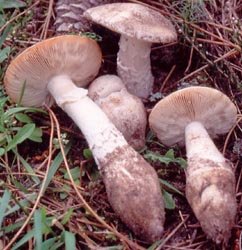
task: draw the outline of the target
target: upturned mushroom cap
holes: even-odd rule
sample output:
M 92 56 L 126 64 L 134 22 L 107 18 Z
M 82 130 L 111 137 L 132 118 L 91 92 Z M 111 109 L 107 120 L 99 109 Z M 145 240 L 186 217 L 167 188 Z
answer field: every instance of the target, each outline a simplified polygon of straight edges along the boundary
M 226 95 L 215 89 L 207 87 L 189 87 L 175 92 L 169 95 L 157 103 L 152 110 L 149 119 L 149 124 L 151 129 L 162 143 L 168 146 L 171 146 L 178 143 L 179 144 L 184 145 L 185 139 L 185 129 L 188 124 L 193 121 L 201 122 L 212 138 L 216 137 L 217 135 L 226 133 L 235 124 L 237 115 L 236 107 Z
M 177 35 L 174 27 L 170 21 L 166 19 L 163 15 L 158 12 L 139 4 L 131 3 L 113 3 L 111 4 L 107 4 L 100 6 L 94 7 L 89 9 L 84 12 L 84 16 L 89 19 L 111 30 L 127 36 L 142 40 L 153 43 L 166 43 L 173 42 L 177 40 Z
M 104 75 L 95 79 L 90 85 L 88 90 L 88 94 L 93 101 L 105 112 L 107 116 L 116 127 L 123 135 L 131 147 L 137 150 L 143 148 L 145 145 L 145 136 L 147 121 L 147 116 L 146 111 L 141 99 L 129 93 L 125 87 L 122 81 L 118 76 L 114 75 Z
M 95 101 L 96 101 L 100 99 L 108 97 L 111 94 L 116 92 L 120 92 L 122 90 L 126 90 L 126 88 L 122 81 L 118 76 L 112 75 L 104 75 L 95 79 L 90 85 L 88 89 L 88 94 L 91 99 Z
M 14 59 L 7 69 L 4 80 L 6 91 L 7 93 L 14 102 L 18 102 L 23 90 L 24 92 L 21 103 L 22 105 L 31 106 L 40 106 L 45 103 L 50 105 L 54 102 L 48 93 L 47 86 L 49 81 L 54 77 L 60 75 L 67 75 L 78 87 L 83 87 L 90 83 L 93 78 L 97 75 L 101 64 L 101 52 L 97 43 L 93 40 L 86 37 L 71 35 L 64 35 L 42 41 L 28 48 Z M 26 84 L 24 88 L 22 87 Z

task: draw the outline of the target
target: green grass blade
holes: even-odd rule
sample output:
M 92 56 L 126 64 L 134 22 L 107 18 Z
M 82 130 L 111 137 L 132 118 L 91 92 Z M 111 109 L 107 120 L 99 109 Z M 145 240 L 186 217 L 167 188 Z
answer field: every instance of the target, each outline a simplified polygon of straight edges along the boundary
M 46 114 L 48 113 L 44 110 L 40 108 L 24 107 L 14 107 L 16 108 L 12 108 L 5 112 L 4 115 L 7 117 L 3 117 L 6 119 L 8 117 L 21 112 L 26 112 L 26 113 L 30 112 L 34 113 L 32 112 L 38 112 Z
M 67 250 L 71 250 L 76 249 L 76 242 L 75 235 L 73 233 L 66 231 L 64 233 L 65 245 L 65 249 Z
M 175 202 L 172 196 L 173 195 L 166 191 L 167 190 L 162 189 L 162 193 L 164 201 L 164 205 L 166 209 L 175 209 Z
M 45 250 L 54 250 L 65 249 L 60 247 L 64 245 L 64 242 L 60 241 L 58 242 L 57 242 L 48 249 Z
M 15 150 L 12 151 L 14 152 L 16 156 L 20 161 L 23 165 L 23 166 L 28 173 L 32 174 L 31 178 L 32 178 L 33 181 L 37 184 L 39 184 L 41 182 L 39 178 L 36 175 L 35 177 L 35 172 L 25 159 Z
M 72 216 L 73 212 L 73 208 L 69 208 L 67 212 L 64 216 L 61 222 L 62 225 L 64 225 L 69 221 Z
M 41 128 L 35 128 L 33 132 L 29 137 L 28 139 L 35 142 L 42 142 L 42 137 L 43 133 Z
M 5 214 L 5 216 L 10 215 L 10 214 L 15 212 L 17 211 L 22 207 L 27 208 L 29 206 L 30 202 L 28 200 L 24 199 L 20 201 L 19 200 L 18 204 L 15 205 L 9 209 L 8 210 Z
M 27 124 L 22 127 L 17 133 L 17 134 L 13 136 L 12 140 L 10 141 L 9 142 L 6 148 L 6 152 L 14 148 L 19 144 L 23 142 L 25 140 L 29 138 L 29 137 L 33 132 L 35 128 L 35 124 L 33 123 L 29 124 Z
M 30 193 L 29 192 L 27 187 L 24 187 L 26 186 L 16 180 L 14 179 L 13 178 L 12 182 L 16 188 L 17 188 L 21 191 L 26 194 Z
M 22 221 L 18 222 L 16 222 L 16 223 L 5 227 L 1 227 L 3 228 L 0 230 L 0 237 L 1 237 L 5 234 L 12 232 L 17 229 L 21 227 L 22 226 L 24 222 Z
M 79 180 L 80 174 L 80 167 L 78 166 L 79 167 L 75 167 L 71 169 L 70 170 L 71 175 L 74 181 Z M 68 173 L 65 169 L 64 172 L 64 177 L 66 180 L 70 180 L 70 178 Z
M 23 236 L 24 237 L 20 239 L 11 249 L 12 250 L 19 250 L 20 248 L 20 247 L 26 243 L 32 238 L 34 237 L 34 230 L 32 230 L 30 231 Z M 21 248 L 21 249 L 25 249 L 23 248 Z
M 0 0 L 0 5 L 2 9 L 18 8 L 21 8 L 26 6 L 26 3 L 24 1 L 18 0 L 10 0 L 12 1 L 6 0 Z
M 147 250 L 154 250 L 165 240 L 163 238 L 153 243 Z
M 19 121 L 23 123 L 27 123 L 25 124 L 29 123 L 33 123 L 33 121 L 27 114 L 23 113 L 17 113 L 15 116 L 15 118 Z
M 0 200 L 0 229 L 1 227 L 1 226 L 3 219 L 5 215 L 6 210 L 11 197 L 11 193 L 10 191 L 6 189 L 4 192 L 3 196 Z
M 171 184 L 168 182 L 162 179 L 159 179 L 159 181 L 162 185 L 164 188 L 168 190 L 179 194 L 183 196 L 185 195 L 179 190 Z
M 61 152 L 59 152 L 57 156 L 55 158 L 51 166 L 50 165 L 50 170 L 49 170 L 45 185 L 44 191 L 45 193 L 46 188 L 47 188 L 56 172 L 63 160 L 63 157 Z M 65 148 L 64 150 L 67 155 L 71 147 L 71 142 L 69 142 Z
M 7 37 L 11 29 L 11 24 L 9 24 L 4 30 L 2 36 L 0 38 L 0 48 L 1 48 Z
M 17 103 L 17 106 L 21 106 L 22 101 L 24 94 L 26 86 L 26 79 L 23 83 L 23 85 L 21 89 L 20 95 Z
M 35 211 L 34 216 L 34 229 L 35 245 L 35 249 L 38 250 L 42 250 L 42 229 L 43 225 L 42 220 L 42 211 L 39 209 Z
M 0 51 L 0 63 L 1 63 L 6 59 L 7 59 L 10 53 L 10 47 L 7 47 L 1 50 Z
M 56 240 L 56 238 L 51 238 L 46 240 L 45 240 L 42 245 L 42 249 L 40 250 L 48 250 L 55 244 Z

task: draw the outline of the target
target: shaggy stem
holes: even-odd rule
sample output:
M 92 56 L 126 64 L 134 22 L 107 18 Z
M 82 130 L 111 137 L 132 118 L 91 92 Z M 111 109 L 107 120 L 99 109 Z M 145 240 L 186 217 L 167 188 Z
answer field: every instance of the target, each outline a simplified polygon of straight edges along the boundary
M 226 243 L 230 237 L 231 229 L 233 225 L 236 212 L 235 183 L 235 177 L 232 169 L 229 163 L 219 151 L 211 139 L 206 130 L 200 122 L 191 122 L 185 130 L 187 157 L 188 166 L 186 172 L 186 197 L 202 227 L 205 233 L 217 243 L 224 241 Z
M 48 89 L 58 104 L 74 121 L 81 130 L 85 137 L 93 154 L 95 160 L 102 174 L 106 189 L 109 201 L 113 208 L 120 217 L 134 232 L 150 242 L 154 242 L 160 238 L 163 231 L 164 217 L 164 208 L 160 186 L 156 172 L 126 141 L 123 136 L 110 121 L 105 114 L 87 95 L 87 90 L 75 86 L 68 76 L 61 76 L 55 77 L 48 83 Z
M 151 71 L 150 57 L 151 47 L 151 43 L 142 41 L 134 38 L 132 38 L 122 35 L 119 42 L 120 47 L 117 58 L 117 68 L 118 74 L 123 81 L 127 88 L 130 93 L 145 99 L 151 94 L 153 87 L 154 78 Z

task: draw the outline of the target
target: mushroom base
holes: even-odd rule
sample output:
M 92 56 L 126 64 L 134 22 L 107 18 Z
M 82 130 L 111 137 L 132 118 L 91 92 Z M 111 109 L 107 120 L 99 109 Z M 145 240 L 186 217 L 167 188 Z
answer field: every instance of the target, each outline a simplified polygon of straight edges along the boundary
M 208 237 L 215 241 L 217 244 L 221 242 L 227 243 L 227 242 L 230 237 L 231 231 L 236 213 L 235 181 L 234 173 L 227 162 L 217 163 L 207 159 L 202 159 L 197 157 L 188 159 L 188 165 L 186 182 L 186 196 L 188 201 L 201 225 L 202 229 L 206 233 Z
M 104 160 L 99 160 L 99 164 L 105 185 L 109 201 L 115 211 L 123 221 L 136 235 L 150 243 L 157 241 L 161 237 L 163 230 L 163 226 L 165 218 L 165 214 L 162 196 L 160 186 L 157 175 L 153 168 L 134 150 L 129 146 L 116 148 L 114 152 L 107 155 Z M 129 159 L 133 159 L 131 164 Z

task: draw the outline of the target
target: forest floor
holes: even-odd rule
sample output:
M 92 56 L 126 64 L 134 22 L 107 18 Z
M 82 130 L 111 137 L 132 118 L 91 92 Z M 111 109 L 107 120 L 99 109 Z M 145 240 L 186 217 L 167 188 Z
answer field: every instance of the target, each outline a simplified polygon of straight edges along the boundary
M 215 1 L 171 1 L 133 0 L 127 1 L 146 5 L 158 11 L 172 21 L 178 33 L 178 41 L 169 45 L 153 44 L 151 55 L 152 72 L 155 78 L 154 91 L 145 104 L 148 114 L 157 101 L 176 90 L 188 86 L 207 86 L 220 90 L 230 98 L 238 109 L 237 122 L 228 134 L 220 136 L 215 141 L 217 147 L 233 165 L 236 178 L 236 196 L 238 207 L 234 225 L 231 231 L 231 236 L 227 246 L 217 245 L 211 240 L 207 238 L 191 209 L 185 197 L 185 178 L 184 163 L 186 159 L 185 148 L 176 146 L 169 148 L 161 144 L 147 127 L 146 147 L 140 152 L 155 169 L 160 179 L 163 193 L 166 197 L 166 217 L 164 234 L 161 239 L 151 245 L 136 237 L 122 222 L 112 209 L 109 203 L 103 182 L 84 137 L 69 117 L 59 108 L 54 105 L 51 109 L 20 109 L 6 97 L 3 81 L 5 72 L 12 59 L 23 50 L 40 41 L 58 35 L 54 25 L 56 17 L 54 1 L 41 0 L 23 1 L 0 1 L 0 79 L 1 83 L 0 110 L 1 114 L 0 125 L 0 249 L 34 249 L 38 250 L 67 249 L 127 250 L 131 249 L 166 250 L 242 250 L 242 113 L 242 0 Z M 95 24 L 92 31 L 93 38 L 103 38 L 98 41 L 103 53 L 103 62 L 99 75 L 108 74 L 116 74 L 116 60 L 119 36 Z M 68 176 L 71 171 L 73 180 Z

